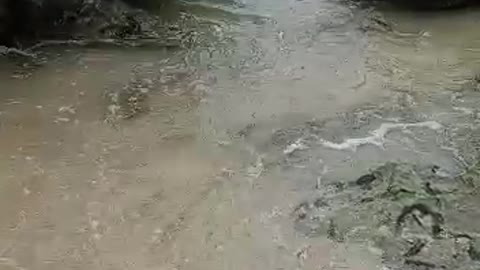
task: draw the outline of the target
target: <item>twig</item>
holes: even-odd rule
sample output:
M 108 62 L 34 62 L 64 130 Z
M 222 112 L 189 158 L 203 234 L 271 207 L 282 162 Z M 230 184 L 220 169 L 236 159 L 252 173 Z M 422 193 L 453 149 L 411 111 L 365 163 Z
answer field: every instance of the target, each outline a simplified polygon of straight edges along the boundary
M 406 259 L 405 262 L 406 265 L 409 265 L 421 267 L 429 269 L 432 269 L 437 268 L 437 265 L 436 265 L 432 263 L 419 260 L 410 259 Z M 443 268 L 445 267 L 441 266 L 439 267 Z
M 416 255 L 421 252 L 424 247 L 425 247 L 427 243 L 425 241 L 418 239 L 413 243 L 413 246 L 402 256 L 407 257 L 411 257 Z

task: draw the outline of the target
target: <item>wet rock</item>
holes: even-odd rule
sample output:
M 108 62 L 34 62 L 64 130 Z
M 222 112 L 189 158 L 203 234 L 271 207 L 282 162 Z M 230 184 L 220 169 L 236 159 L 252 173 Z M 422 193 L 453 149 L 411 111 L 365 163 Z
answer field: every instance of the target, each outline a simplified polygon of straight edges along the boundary
M 376 177 L 372 174 L 367 174 L 362 176 L 355 181 L 356 184 L 360 186 L 365 187 L 369 186 L 372 182 L 376 180 Z
M 111 38 L 118 39 L 133 38 L 140 39 L 158 38 L 158 33 L 154 33 L 152 25 L 161 23 L 157 18 L 141 10 L 133 9 L 119 0 L 2 0 L 0 4 L 0 45 L 15 47 L 33 43 L 37 40 L 67 40 Z M 144 0 L 140 1 L 128 1 L 135 2 L 138 6 L 147 7 L 141 3 L 153 2 L 162 3 L 166 1 L 153 1 Z
M 411 216 L 417 225 L 419 225 L 422 229 L 430 231 L 433 237 L 438 237 L 442 230 L 444 224 L 444 220 L 443 215 L 431 209 L 428 205 L 420 203 L 415 204 L 404 207 L 401 213 L 398 217 L 396 221 L 396 231 L 402 230 L 405 224 L 408 217 Z M 430 219 L 428 226 L 425 221 L 426 217 Z
M 480 241 L 477 239 L 471 239 L 470 242 L 468 250 L 468 254 L 471 260 L 478 261 L 480 261 Z
M 385 19 L 381 13 L 375 12 L 370 12 L 362 22 L 361 26 L 360 27 L 361 30 L 367 32 L 389 32 L 393 31 L 393 28 L 391 24 Z
M 424 240 L 416 239 L 415 241 L 410 248 L 409 248 L 407 252 L 405 252 L 403 256 L 406 257 L 410 257 L 414 256 L 418 254 L 424 249 L 427 244 L 428 243 Z
M 480 247 L 475 236 L 480 235 L 478 227 L 471 224 L 480 222 L 480 214 L 476 206 L 479 202 L 476 195 L 471 193 L 471 186 L 476 184 L 479 178 L 476 165 L 457 178 L 448 178 L 437 173 L 439 166 L 423 167 L 402 163 L 387 163 L 372 171 L 372 173 L 362 176 L 350 184 L 344 184 L 341 189 L 333 185 L 320 189 L 321 195 L 320 199 L 302 203 L 296 210 L 295 229 L 309 237 L 326 237 L 336 241 L 364 241 L 373 242 L 376 248 L 382 249 L 385 263 L 390 269 L 476 269 L 480 266 Z

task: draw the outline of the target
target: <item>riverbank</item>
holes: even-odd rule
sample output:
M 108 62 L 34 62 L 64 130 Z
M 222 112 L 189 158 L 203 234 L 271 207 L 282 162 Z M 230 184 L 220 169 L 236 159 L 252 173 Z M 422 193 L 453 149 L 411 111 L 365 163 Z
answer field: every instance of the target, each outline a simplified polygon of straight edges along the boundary
M 0 4 L 0 45 L 11 47 L 24 48 L 43 40 L 47 40 L 114 39 L 129 39 L 151 37 L 156 34 L 153 29 L 159 29 L 160 19 L 141 8 L 159 9 L 165 1 L 156 1 L 160 4 L 154 6 L 147 1 L 141 1 L 97 0 L 93 1 L 73 0 L 64 1 L 48 0 L 35 1 L 31 0 L 23 0 L 17 1 L 3 0 Z

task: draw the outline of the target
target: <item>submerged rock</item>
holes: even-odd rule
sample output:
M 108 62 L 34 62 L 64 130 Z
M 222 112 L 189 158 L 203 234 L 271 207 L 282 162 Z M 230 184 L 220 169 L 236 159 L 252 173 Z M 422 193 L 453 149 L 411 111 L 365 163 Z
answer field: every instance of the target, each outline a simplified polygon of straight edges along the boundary
M 480 265 L 480 248 L 478 244 L 480 240 L 480 211 L 478 207 L 480 200 L 472 186 L 478 187 L 480 183 L 480 165 L 474 166 L 464 174 L 454 179 L 437 174 L 438 166 L 422 167 L 404 163 L 387 163 L 355 181 L 331 185 L 324 188 L 320 197 L 311 202 L 304 202 L 294 210 L 295 229 L 309 237 L 327 237 L 335 241 L 366 241 L 372 243 L 381 250 L 386 264 L 390 269 L 478 269 Z

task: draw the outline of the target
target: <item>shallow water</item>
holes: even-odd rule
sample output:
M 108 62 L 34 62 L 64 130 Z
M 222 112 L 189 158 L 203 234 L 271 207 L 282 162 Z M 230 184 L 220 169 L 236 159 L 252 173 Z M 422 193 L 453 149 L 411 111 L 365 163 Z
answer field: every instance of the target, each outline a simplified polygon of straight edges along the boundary
M 480 68 L 480 34 L 477 30 L 479 10 L 472 9 L 438 13 L 417 13 L 386 7 L 372 7 L 341 1 L 300 1 L 246 0 L 241 2 L 221 1 L 186 3 L 167 8 L 169 20 L 182 20 L 179 11 L 195 15 L 196 21 L 190 46 L 178 49 L 47 48 L 42 53 L 49 61 L 38 67 L 27 67 L 3 60 L 0 65 L 0 269 L 370 269 L 382 269 L 381 257 L 365 242 L 333 243 L 322 237 L 307 238 L 295 231 L 290 213 L 301 201 L 313 199 L 324 183 L 354 180 L 385 161 L 401 161 L 429 165 L 438 164 L 446 174 L 456 175 L 476 161 L 480 143 L 477 105 L 480 100 L 476 77 Z

